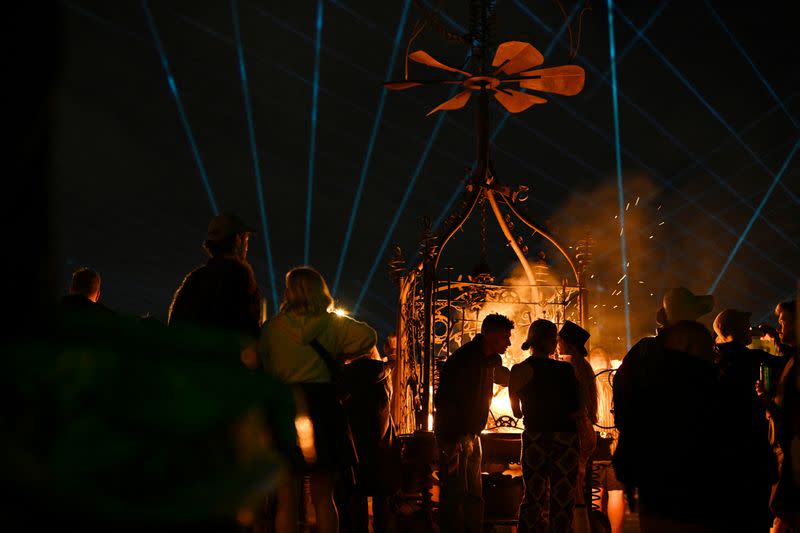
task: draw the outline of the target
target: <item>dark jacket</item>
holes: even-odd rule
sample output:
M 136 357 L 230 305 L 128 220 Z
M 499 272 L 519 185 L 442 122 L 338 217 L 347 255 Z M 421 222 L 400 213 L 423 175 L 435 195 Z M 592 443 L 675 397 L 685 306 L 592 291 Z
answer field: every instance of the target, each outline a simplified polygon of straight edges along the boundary
M 613 398 L 616 424 L 619 430 L 619 439 L 613 458 L 613 464 L 618 478 L 629 487 L 638 486 L 642 509 L 686 521 L 715 520 L 719 515 L 724 485 L 720 482 L 725 465 L 720 455 L 723 437 L 719 417 L 719 387 L 716 370 L 711 362 L 688 353 L 665 349 L 661 337 L 643 339 L 628 352 L 614 378 Z
M 445 361 L 441 368 L 439 385 L 435 398 L 436 413 L 434 430 L 438 439 L 442 442 L 452 442 L 462 435 L 479 435 L 486 425 L 493 392 L 494 370 L 502 365 L 502 360 L 499 354 L 484 356 L 482 346 L 483 336 L 479 334 L 475 338 L 458 349 Z
M 116 317 L 116 313 L 106 306 L 99 302 L 94 302 L 85 296 L 78 294 L 69 294 L 62 297 L 61 301 L 60 310 L 64 316 L 83 315 L 92 314 L 92 316 Z
M 187 275 L 176 292 L 170 307 L 168 321 L 170 325 L 178 323 L 201 325 L 234 332 L 255 339 L 259 336 L 260 322 L 261 295 L 256 283 L 252 269 L 249 264 L 234 258 L 222 258 L 216 257 L 210 259 L 206 264 L 194 270 Z
M 720 379 L 720 390 L 722 397 L 721 414 L 723 422 L 726 426 L 737 428 L 736 440 L 740 445 L 757 446 L 762 443 L 768 447 L 768 426 L 765 407 L 758 397 L 754 385 L 760 378 L 760 365 L 765 364 L 771 369 L 774 383 L 778 382 L 783 365 L 779 358 L 761 350 L 752 350 L 738 343 L 729 342 L 716 345 L 717 358 L 716 362 Z
M 735 517 L 731 517 L 730 530 L 740 529 L 734 521 L 740 521 L 747 516 L 749 524 L 757 524 L 762 531 L 766 531 L 772 523 L 772 516 L 768 505 L 771 486 L 777 479 L 777 462 L 770 443 L 769 434 L 770 430 L 765 407 L 755 391 L 755 382 L 760 379 L 760 366 L 766 363 L 773 371 L 774 379 L 777 383 L 778 369 L 783 366 L 780 359 L 760 350 L 752 350 L 739 343 L 729 342 L 716 345 L 717 359 L 716 363 L 720 382 L 720 425 L 722 432 L 720 454 L 723 465 L 736 465 L 736 468 L 725 469 L 723 474 L 726 485 L 739 487 L 737 492 L 742 496 L 738 503 L 738 512 Z

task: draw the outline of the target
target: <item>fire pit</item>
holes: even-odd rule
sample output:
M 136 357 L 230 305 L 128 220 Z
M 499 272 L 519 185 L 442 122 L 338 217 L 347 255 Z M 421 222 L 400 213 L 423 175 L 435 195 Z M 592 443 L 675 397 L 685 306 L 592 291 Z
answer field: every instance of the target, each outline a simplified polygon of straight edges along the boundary
M 491 464 L 508 465 L 514 463 L 519 463 L 521 452 L 521 431 L 515 428 L 502 428 L 506 431 L 484 431 L 481 435 L 481 442 L 484 464 Z

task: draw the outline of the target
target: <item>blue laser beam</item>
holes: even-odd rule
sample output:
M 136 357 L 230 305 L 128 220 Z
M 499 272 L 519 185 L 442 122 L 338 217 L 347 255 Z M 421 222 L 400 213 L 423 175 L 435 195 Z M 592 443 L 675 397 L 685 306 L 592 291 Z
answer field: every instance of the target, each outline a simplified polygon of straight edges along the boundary
M 449 213 L 462 193 L 465 184 L 468 178 L 461 180 L 450 196 L 432 225 L 434 231 L 438 229 Z M 566 23 L 562 25 L 546 48 L 544 55 L 545 57 L 549 56 L 556 43 L 566 29 L 571 20 L 581 6 L 578 3 L 571 13 Z M 490 144 L 494 144 L 496 138 L 505 125 L 511 114 L 507 110 L 500 122 L 490 137 Z M 454 27 L 462 33 L 466 31 L 464 28 L 458 25 L 453 21 Z M 471 167 L 474 168 L 476 161 Z
M 647 165 L 634 153 L 622 146 L 622 151 L 625 156 L 630 158 L 644 169 L 651 175 L 663 183 L 668 188 L 676 192 L 689 203 L 698 207 L 704 215 L 716 222 L 725 231 L 738 236 L 726 223 L 706 210 L 693 198 L 662 177 L 653 169 Z M 569 106 L 554 98 L 555 103 L 591 130 L 611 144 L 613 144 L 613 140 L 603 131 L 593 123 L 577 113 Z M 525 7 L 515 2 L 527 15 L 552 34 L 552 30 Z M 785 267 L 760 250 L 756 249 L 759 254 L 783 272 L 787 272 Z M 610 81 L 602 76 L 599 69 L 588 62 L 584 63 L 593 72 L 599 75 L 605 83 L 610 85 Z M 618 90 L 618 96 L 641 112 L 643 112 L 630 98 L 626 97 L 622 91 Z M 647 114 L 643 114 L 653 125 L 660 130 L 665 131 L 665 129 Z M 675 136 L 666 135 L 671 139 Z M 763 165 L 762 161 L 758 160 L 759 164 Z M 767 169 L 770 175 L 773 173 Z M 749 242 L 745 244 L 752 246 Z
M 564 24 L 561 25 L 558 31 L 554 34 L 543 55 L 545 57 L 549 57 L 553 49 L 571 22 L 574 17 L 582 6 L 580 3 L 577 3 L 568 17 Z M 493 132 L 490 138 L 490 143 L 494 143 L 500 132 L 504 127 L 509 118 L 511 117 L 512 113 L 506 111 L 503 117 Z M 522 89 L 522 92 L 529 92 L 525 89 Z
M 274 313 L 278 313 L 279 305 L 271 247 L 264 195 L 262 177 L 257 147 L 250 95 L 240 29 L 238 11 L 238 0 L 231 0 L 231 6 L 239 70 L 242 86 L 249 141 L 254 170 L 259 208 L 261 227 L 264 237 L 266 254 L 273 308 Z
M 368 273 L 367 277 L 362 285 L 361 290 L 354 306 L 354 312 L 356 314 L 362 302 L 378 268 L 382 261 L 385 252 L 397 226 L 423 167 L 426 162 L 434 142 L 444 121 L 446 114 L 445 112 L 439 112 L 436 123 L 433 129 L 419 161 L 414 171 L 404 194 L 396 209 L 390 225 L 378 250 Z M 457 86 L 451 90 L 449 98 L 453 97 L 460 88 Z
M 310 87 L 314 82 L 310 79 L 305 77 L 283 64 L 266 58 L 260 55 L 250 53 L 249 57 L 260 65 L 267 65 L 276 69 L 288 77 Z M 358 113 L 368 116 L 374 116 L 374 110 L 365 108 L 354 102 L 343 98 L 320 83 L 320 95 L 334 99 L 337 104 L 341 104 Z M 175 13 L 180 20 L 222 42 L 234 47 L 236 46 L 233 40 L 191 18 Z M 405 129 L 389 121 L 383 120 L 382 126 L 400 134 L 410 141 L 417 141 L 421 144 L 425 143 L 425 138 L 419 136 L 413 131 Z M 311 44 L 313 39 L 291 27 L 260 8 L 255 8 L 258 13 L 267 17 L 279 24 L 283 28 L 299 36 Z M 435 148 L 435 152 L 460 165 L 465 165 L 464 161 L 451 152 L 440 146 Z M 382 156 L 402 163 L 401 158 L 390 152 L 384 151 Z M 356 138 L 348 135 L 348 129 L 338 128 L 337 135 L 343 138 Z M 461 126 L 451 119 L 447 122 L 454 125 L 464 132 L 472 132 L 468 128 Z M 324 47 L 323 52 L 331 52 L 330 47 Z
M 720 262 L 724 262 L 727 257 L 729 250 L 722 251 L 716 246 L 714 240 L 706 238 L 702 233 L 693 232 L 683 224 L 670 225 L 670 234 L 688 237 L 698 248 L 707 250 L 708 255 L 720 256 Z M 664 261 L 660 261 L 655 265 L 662 272 L 685 272 L 684 265 L 690 269 L 697 267 L 696 256 L 690 254 L 675 253 L 667 255 Z M 774 276 L 765 275 L 761 268 L 751 269 L 750 280 L 758 282 L 774 292 L 780 290 L 781 284 L 775 284 Z M 593 258 L 594 263 L 602 264 L 605 258 L 613 252 L 609 249 L 602 251 Z M 732 291 L 741 299 L 742 293 L 745 298 L 753 296 L 750 291 L 745 291 L 743 287 L 735 286 Z M 652 234 L 660 221 L 656 221 L 652 225 L 640 230 L 640 235 Z M 644 270 L 639 272 L 641 279 L 648 279 L 650 275 L 657 273 Z M 789 146 L 781 145 L 781 153 L 785 154 L 787 149 L 791 147 L 791 142 Z M 720 214 L 728 210 L 737 209 L 735 205 L 728 205 Z M 739 170 L 743 173 L 749 170 L 746 166 Z M 685 208 L 687 204 L 682 204 L 681 209 Z M 755 166 L 755 162 L 751 162 L 751 166 Z M 788 174 L 784 174 L 784 180 Z
M 648 37 L 641 33 L 639 29 L 620 9 L 615 7 L 617 12 L 630 28 L 634 30 L 663 63 L 690 91 L 717 120 L 758 163 L 768 174 L 772 175 L 773 173 L 751 148 L 721 115 L 699 92 L 651 41 Z M 789 197 L 796 203 L 800 204 L 800 198 L 789 189 L 785 185 L 781 184 L 782 188 L 786 191 Z
M 142 4 L 149 28 L 167 78 L 167 82 L 171 93 L 175 101 L 179 116 L 189 143 L 196 164 L 214 216 L 219 213 L 216 200 L 212 189 L 196 142 L 187 116 L 182 103 L 177 85 L 171 71 L 167 56 L 159 35 L 157 29 L 155 22 L 150 9 L 148 0 L 143 0 Z
M 683 202 L 674 209 L 664 214 L 646 226 L 640 229 L 639 235 L 644 237 L 651 234 L 663 223 L 669 222 L 692 206 L 691 204 Z M 727 205 L 715 214 L 719 216 L 723 215 L 731 211 L 740 209 L 733 203 Z M 731 177 L 737 177 L 751 170 L 751 167 L 757 165 L 753 161 L 752 164 L 739 168 Z M 611 251 L 601 251 L 593 257 L 595 261 L 602 261 Z M 715 193 L 716 191 L 707 190 L 695 196 L 698 201 L 702 200 L 707 196 Z M 789 147 L 792 141 L 780 145 L 769 152 L 771 154 L 779 150 L 783 153 L 785 149 Z M 720 147 L 716 147 L 707 157 L 711 157 Z M 682 174 L 686 172 L 688 168 L 685 168 L 677 174 Z M 676 227 L 680 229 L 681 225 Z M 645 203 L 649 200 L 645 199 Z M 795 247 L 799 246 L 795 243 Z
M 623 276 L 624 308 L 626 331 L 626 349 L 631 350 L 631 331 L 630 318 L 627 249 L 626 237 L 624 233 L 625 225 L 625 210 L 624 187 L 622 172 L 620 137 L 620 130 L 617 85 L 617 80 L 613 10 L 613 0 L 607 0 L 608 12 L 609 44 L 613 113 L 616 169 L 617 179 L 620 237 L 620 250 Z
M 642 27 L 641 30 L 643 34 L 648 31 L 650 27 L 663 12 L 670 0 L 663 0 L 662 2 L 647 21 Z M 627 56 L 630 52 L 640 40 L 640 38 L 637 34 L 629 41 L 621 52 L 617 54 L 616 64 L 619 65 L 623 58 Z M 583 96 L 584 100 L 589 100 L 600 87 L 600 84 L 596 84 Z M 607 70 L 600 75 L 604 78 L 608 76 L 610 72 Z
M 348 224 L 339 258 L 336 272 L 332 289 L 334 295 L 336 294 L 347 255 L 357 215 L 377 136 L 380 127 L 388 89 L 383 88 L 380 97 L 367 149 L 361 171 Z M 396 30 L 393 48 L 385 79 L 390 79 L 393 72 L 406 22 L 411 0 L 405 0 L 403 6 L 399 23 Z
M 378 25 L 362 16 L 343 2 L 336 0 L 328 0 L 332 5 L 344 11 L 367 27 L 372 31 L 384 37 L 385 33 Z
M 315 45 L 315 53 L 314 74 L 312 94 L 311 129 L 309 151 L 307 188 L 304 251 L 304 263 L 309 264 L 313 192 L 313 186 L 317 129 L 320 68 L 320 58 L 323 22 L 324 4 L 324 0 L 318 0 L 317 5 L 317 11 L 315 23 L 316 34 Z
M 760 324 L 765 322 L 771 317 L 775 317 L 775 310 L 771 307 L 769 311 L 762 315 L 755 323 Z M 789 301 L 795 298 L 796 294 L 795 292 L 790 292 L 784 296 L 779 299 L 780 302 Z
M 696 156 L 670 132 L 652 116 L 634 102 L 620 90 L 619 94 L 626 103 L 630 105 L 650 123 L 688 156 L 696 161 Z M 699 163 L 721 186 L 736 196 L 739 202 L 751 209 L 756 208 L 749 204 L 740 194 L 705 164 Z M 556 104 L 564 108 L 571 114 L 609 142 L 612 142 L 603 132 L 581 117 L 557 99 Z M 553 32 L 550 28 L 534 15 L 524 6 L 515 2 L 528 16 L 541 25 L 548 31 Z M 770 221 L 768 219 L 764 219 L 767 224 L 788 242 L 792 242 L 787 235 Z M 609 79 L 598 69 L 587 62 L 587 66 L 600 77 L 603 82 L 610 85 Z M 675 190 L 692 202 L 683 192 L 674 188 L 671 181 L 666 181 L 664 185 Z M 640 160 L 623 147 L 623 151 L 627 156 L 632 157 L 641 164 Z M 644 34 L 640 30 L 636 38 L 643 38 Z M 766 169 L 772 176 L 772 171 Z M 530 129 L 523 124 L 526 130 Z M 759 163 L 763 166 L 759 159 Z
M 716 21 L 725 32 L 739 52 L 749 64 L 767 90 L 773 98 L 780 106 L 784 113 L 797 130 L 800 126 L 796 119 L 789 111 L 771 86 L 750 57 L 714 8 L 708 0 L 704 0 L 707 7 Z
M 788 166 L 794 157 L 800 145 L 800 140 L 798 140 L 784 162 L 780 170 L 776 173 L 772 182 L 767 190 L 758 207 L 751 217 L 748 223 L 739 238 L 716 278 L 708 290 L 709 294 L 714 292 L 743 243 L 753 225 L 757 219 Z

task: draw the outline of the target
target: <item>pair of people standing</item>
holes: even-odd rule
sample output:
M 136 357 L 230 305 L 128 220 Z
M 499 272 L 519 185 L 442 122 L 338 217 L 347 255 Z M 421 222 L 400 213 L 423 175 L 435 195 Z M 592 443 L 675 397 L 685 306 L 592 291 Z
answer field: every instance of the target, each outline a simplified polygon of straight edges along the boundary
M 211 220 L 203 247 L 210 257 L 207 263 L 195 269 L 186 276 L 174 296 L 169 313 L 169 323 L 202 326 L 210 331 L 234 333 L 239 341 L 241 362 L 252 369 L 261 366 L 295 391 L 297 414 L 295 421 L 300 450 L 289 450 L 292 470 L 280 485 L 269 528 L 279 533 L 297 531 L 299 527 L 299 502 L 303 477 L 309 477 L 311 498 L 317 521 L 317 530 L 322 533 L 338 531 L 340 519 L 333 492 L 341 471 L 356 464 L 358 447 L 367 460 L 376 454 L 355 442 L 348 428 L 347 415 L 337 396 L 333 373 L 336 366 L 362 358 L 380 359 L 376 349 L 377 334 L 368 324 L 333 313 L 333 300 L 323 277 L 311 267 L 296 267 L 287 273 L 285 295 L 278 314 L 262 326 L 263 304 L 247 255 L 250 234 L 256 231 L 231 213 L 221 213 Z M 356 440 L 374 442 L 373 447 L 383 444 L 379 437 L 391 433 L 388 410 L 384 410 L 386 419 L 361 421 L 367 428 L 355 428 Z M 381 383 L 365 384 L 362 397 L 382 387 Z M 374 374 L 373 367 L 359 366 L 360 376 Z M 371 397 L 372 403 L 359 405 L 361 414 L 378 400 Z M 366 500 L 364 496 L 364 515 L 366 519 Z
M 593 427 L 597 420 L 597 392 L 591 367 L 586 360 L 587 352 L 585 345 L 590 333 L 568 320 L 559 331 L 551 321 L 537 320 L 532 323 L 522 349 L 531 349 L 531 356 L 511 369 L 509 395 L 515 416 L 523 418 L 525 426 L 521 458 L 524 482 L 524 493 L 519 516 L 518 532 L 541 531 L 565 532 L 574 531 L 589 531 L 585 480 L 588 462 L 596 443 L 596 437 Z M 551 358 L 558 351 L 564 361 Z
M 519 531 L 571 531 L 581 465 L 591 452 L 582 449 L 579 429 L 587 425 L 594 435 L 575 369 L 569 364 L 551 358 L 559 344 L 575 365 L 585 364 L 587 331 L 568 321 L 559 333 L 554 322 L 538 320 L 531 324 L 523 350 L 531 349 L 531 357 L 509 370 L 502 367 L 501 355 L 509 347 L 513 322 L 503 315 L 493 314 L 484 318 L 480 334 L 452 354 L 442 367 L 436 398 L 435 432 L 440 453 L 439 475 L 440 485 L 440 531 L 482 531 L 483 511 L 480 434 L 485 426 L 492 397 L 492 383 L 507 385 L 515 417 L 524 418 L 522 457 L 525 490 L 519 518 Z M 591 397 L 596 412 L 596 392 Z M 592 386 L 594 377 L 589 366 Z

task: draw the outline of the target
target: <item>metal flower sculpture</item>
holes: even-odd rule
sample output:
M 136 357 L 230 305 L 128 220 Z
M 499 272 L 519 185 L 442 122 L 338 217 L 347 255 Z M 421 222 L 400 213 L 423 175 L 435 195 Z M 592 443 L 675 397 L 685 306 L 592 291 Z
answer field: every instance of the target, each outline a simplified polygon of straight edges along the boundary
M 437 85 L 463 85 L 465 89 L 430 111 L 427 115 L 443 110 L 455 110 L 463 108 L 468 102 L 473 91 L 488 91 L 510 113 L 519 113 L 536 104 L 547 103 L 546 99 L 536 95 L 509 88 L 505 85 L 518 83 L 519 87 L 536 91 L 570 96 L 578 94 L 583 88 L 585 77 L 584 69 L 576 65 L 568 65 L 530 70 L 544 63 L 544 57 L 535 47 L 528 43 L 516 41 L 507 41 L 498 46 L 490 69 L 486 72 L 477 75 L 445 64 L 437 60 L 425 51 L 419 50 L 409 54 L 409 59 L 427 66 L 444 70 L 462 75 L 465 78 L 453 80 L 408 80 L 387 82 L 383 85 L 390 90 L 403 90 L 418 86 Z

